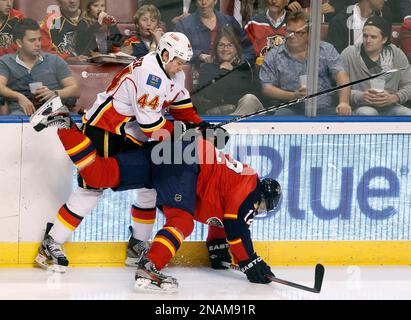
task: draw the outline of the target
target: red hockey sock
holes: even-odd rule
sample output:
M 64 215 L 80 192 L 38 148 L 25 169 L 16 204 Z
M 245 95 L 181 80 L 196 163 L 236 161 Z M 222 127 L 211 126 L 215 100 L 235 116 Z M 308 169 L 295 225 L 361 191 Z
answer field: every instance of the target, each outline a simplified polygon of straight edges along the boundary
M 90 139 L 85 135 L 75 126 L 74 126 L 69 129 L 59 129 L 57 133 L 67 153 L 76 167 L 80 170 L 91 164 L 94 161 L 97 154 L 96 150 Z
M 86 184 L 91 187 L 96 188 L 109 188 L 118 186 L 120 182 L 120 174 L 118 164 L 116 159 L 111 157 L 107 158 L 103 158 L 97 155 L 97 151 L 89 138 L 76 127 L 73 127 L 69 129 L 59 129 L 58 132 L 59 137 L 67 153 L 78 169 Z
M 147 256 L 155 265 L 158 270 L 160 270 L 170 261 L 177 251 L 186 237 L 190 235 L 194 227 L 194 220 L 192 215 L 185 211 L 180 209 L 164 206 L 163 207 L 163 211 L 166 217 L 166 224 L 162 229 L 158 231 L 154 239 Z

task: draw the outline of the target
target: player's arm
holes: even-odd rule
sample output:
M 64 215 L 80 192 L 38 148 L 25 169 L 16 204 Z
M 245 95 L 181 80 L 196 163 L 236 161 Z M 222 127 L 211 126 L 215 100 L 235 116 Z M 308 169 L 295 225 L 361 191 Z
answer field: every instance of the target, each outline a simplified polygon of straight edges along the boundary
M 270 280 L 266 278 L 267 275 L 274 276 L 270 268 L 261 257 L 258 256 L 254 250 L 249 227 L 254 217 L 254 214 L 251 209 L 247 214 L 240 214 L 236 215 L 232 214 L 225 214 L 223 222 L 228 241 L 229 247 L 242 272 L 246 274 L 247 278 L 250 282 L 257 283 L 266 284 L 270 282 Z
M 197 113 L 195 108 L 193 104 L 189 93 L 187 89 L 182 89 L 175 100 L 174 100 L 169 109 L 169 111 L 173 118 L 176 120 L 184 122 L 199 123 L 204 122 L 201 118 Z

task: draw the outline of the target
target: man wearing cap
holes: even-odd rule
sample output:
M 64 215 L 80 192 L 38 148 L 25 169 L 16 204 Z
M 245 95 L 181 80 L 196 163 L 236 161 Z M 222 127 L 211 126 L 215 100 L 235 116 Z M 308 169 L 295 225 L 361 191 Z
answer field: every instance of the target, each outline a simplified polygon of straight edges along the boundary
M 351 81 L 356 81 L 387 70 L 394 69 L 405 69 L 398 72 L 388 74 L 383 77 L 379 77 L 380 81 L 379 86 L 373 80 L 360 83 L 352 87 L 351 94 L 351 104 L 354 109 L 353 114 L 370 116 L 375 115 L 385 115 L 400 116 L 411 115 L 411 109 L 403 105 L 411 98 L 411 69 L 406 56 L 399 48 L 391 44 L 389 38 L 391 31 L 391 24 L 381 17 L 377 16 L 373 16 L 366 21 L 363 30 L 363 42 L 346 48 L 341 54 L 345 68 L 349 74 Z
M 331 43 L 337 50 L 340 54 L 347 46 L 356 44 L 362 42 L 362 31 L 365 21 L 370 17 L 375 15 L 384 17 L 388 22 L 392 23 L 392 14 L 388 6 L 386 6 L 384 0 L 360 0 L 354 5 L 348 5 L 345 9 L 341 11 L 330 20 L 327 37 L 327 42 Z

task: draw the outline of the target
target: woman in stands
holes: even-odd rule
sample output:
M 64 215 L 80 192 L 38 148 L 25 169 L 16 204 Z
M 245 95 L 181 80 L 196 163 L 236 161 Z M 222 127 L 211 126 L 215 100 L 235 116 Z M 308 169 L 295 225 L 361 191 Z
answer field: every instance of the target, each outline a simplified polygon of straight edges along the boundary
M 125 41 L 122 50 L 122 52 L 132 55 L 139 58 L 149 53 L 156 50 L 159 40 L 164 33 L 164 31 L 160 25 L 160 19 L 161 17 L 160 12 L 156 6 L 152 5 L 144 5 L 137 10 L 134 18 L 137 34 Z
M 245 59 L 239 39 L 235 32 L 229 25 L 220 30 L 216 37 L 211 54 L 212 63 L 202 63 L 200 69 L 199 88 L 205 89 L 199 89 L 198 93 L 196 106 L 198 106 L 200 114 L 215 115 L 222 115 L 233 114 L 238 115 L 251 113 L 262 109 L 262 104 L 252 92 L 256 93 L 258 88 L 257 81 L 255 81 L 254 67 Z
M 98 53 L 105 54 L 118 51 L 122 43 L 122 37 L 118 28 L 116 19 L 105 12 L 106 8 L 106 4 L 105 0 L 88 0 L 84 2 L 82 19 L 79 21 L 76 40 L 76 52 L 81 55 L 92 56 Z

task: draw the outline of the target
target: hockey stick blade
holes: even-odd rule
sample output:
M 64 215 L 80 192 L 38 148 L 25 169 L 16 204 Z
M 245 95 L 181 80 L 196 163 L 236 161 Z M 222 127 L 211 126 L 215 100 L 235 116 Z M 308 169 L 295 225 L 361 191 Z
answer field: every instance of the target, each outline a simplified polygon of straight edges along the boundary
M 310 287 L 299 284 L 286 280 L 271 276 L 266 276 L 270 281 L 278 283 L 298 289 L 311 292 L 314 293 L 320 293 L 321 291 L 323 279 L 325 271 L 325 267 L 321 264 L 317 264 L 315 270 L 315 279 L 314 288 Z M 225 262 L 221 262 L 223 266 L 234 270 L 240 271 L 239 267 L 236 265 Z

